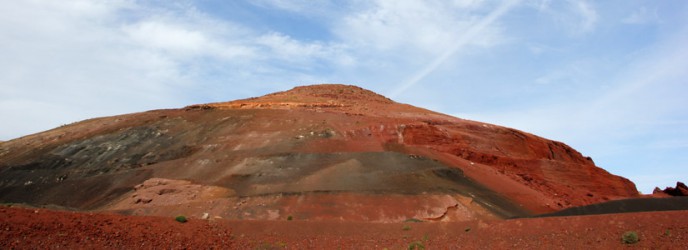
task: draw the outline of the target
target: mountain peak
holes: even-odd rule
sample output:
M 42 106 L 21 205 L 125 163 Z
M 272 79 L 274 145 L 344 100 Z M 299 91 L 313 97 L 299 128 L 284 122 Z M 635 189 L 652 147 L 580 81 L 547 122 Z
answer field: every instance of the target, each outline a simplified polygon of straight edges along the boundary
M 265 95 L 264 96 L 226 102 L 187 106 L 186 109 L 235 109 L 239 108 L 270 109 L 327 109 L 331 111 L 335 111 L 353 113 L 370 113 L 381 108 L 390 111 L 400 109 L 409 109 L 405 106 L 401 107 L 394 107 L 397 103 L 388 98 L 369 90 L 354 85 L 334 84 L 316 84 L 318 85 L 298 86 L 286 91 L 278 92 Z
M 296 98 L 305 101 L 316 99 L 321 99 L 343 101 L 369 101 L 381 103 L 394 103 L 391 100 L 381 95 L 374 92 L 354 85 L 334 84 L 316 84 L 318 85 L 299 86 L 287 91 L 279 92 L 271 94 L 258 98 L 259 99 L 284 98 Z

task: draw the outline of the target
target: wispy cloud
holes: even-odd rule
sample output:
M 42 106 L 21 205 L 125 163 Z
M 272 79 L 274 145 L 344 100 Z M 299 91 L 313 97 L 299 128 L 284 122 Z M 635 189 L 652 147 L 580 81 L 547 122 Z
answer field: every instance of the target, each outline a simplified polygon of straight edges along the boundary
M 560 1 L 540 0 L 542 1 L 528 2 L 528 4 L 539 12 L 552 17 L 554 22 L 563 29 L 567 31 L 568 35 L 575 36 L 583 35 L 594 31 L 599 19 L 598 13 L 594 5 L 585 0 L 574 0 Z
M 130 41 L 143 48 L 174 56 L 189 57 L 205 56 L 222 58 L 226 60 L 248 58 L 253 58 L 257 52 L 249 46 L 228 43 L 214 38 L 209 34 L 199 30 L 195 30 L 196 26 L 179 24 L 173 21 L 163 20 L 145 20 L 127 25 L 122 29 Z
M 688 116 L 684 109 L 688 104 L 683 93 L 688 90 L 683 80 L 688 76 L 682 65 L 688 65 L 688 49 L 681 45 L 688 42 L 688 28 L 676 32 L 651 48 L 633 56 L 631 60 L 625 63 L 622 70 L 604 78 L 608 87 L 603 88 L 591 87 L 570 89 L 569 95 L 579 95 L 585 92 L 585 98 L 558 98 L 545 104 L 522 107 L 516 110 L 503 110 L 492 113 L 464 113 L 454 114 L 460 117 L 510 126 L 567 143 L 587 154 L 593 153 L 597 164 L 617 174 L 632 172 L 637 174 L 629 178 L 637 183 L 643 192 L 651 192 L 650 185 L 671 184 L 664 180 L 655 179 L 652 181 L 638 178 L 638 173 L 649 174 L 659 171 L 657 158 L 662 158 L 662 169 L 681 164 L 685 160 L 675 154 L 687 145 L 684 136 L 688 132 L 684 123 Z M 674 175 L 669 182 L 688 178 L 685 172 Z M 570 72 L 575 74 L 575 70 L 567 69 L 563 71 L 555 71 L 551 77 L 559 78 L 563 77 L 560 72 Z M 582 72 L 594 72 L 588 68 Z
M 569 2 L 575 9 L 577 13 L 580 17 L 580 21 L 577 32 L 582 33 L 586 33 L 590 32 L 594 29 L 596 24 L 598 20 L 598 15 L 596 10 L 587 2 L 583 0 L 570 0 Z
M 623 23 L 632 24 L 644 24 L 656 22 L 659 22 L 660 20 L 656 9 L 651 10 L 645 7 L 640 7 L 640 8 L 634 11 L 629 15 L 625 17 L 621 20 Z
M 500 112 L 496 114 L 456 114 L 467 118 L 482 120 L 511 126 L 563 141 L 576 142 L 583 140 L 593 140 L 595 135 L 603 133 L 627 136 L 626 131 L 619 127 L 652 127 L 659 123 L 675 124 L 677 118 L 681 121 L 681 115 L 687 115 L 683 111 L 684 105 L 688 105 L 681 91 L 688 90 L 682 80 L 686 75 L 683 65 L 688 65 L 688 49 L 680 45 L 688 41 L 688 29 L 684 29 L 649 50 L 645 51 L 624 64 L 623 71 L 616 72 L 611 76 L 605 76 L 607 86 L 594 85 L 595 88 L 585 87 L 572 88 L 568 95 L 578 95 L 586 92 L 585 99 L 577 98 L 573 99 L 559 98 L 546 105 L 537 105 L 509 112 Z M 536 83 L 551 83 L 558 79 L 568 84 L 583 73 L 593 74 L 592 70 L 577 63 L 574 63 L 536 79 Z M 664 117 L 676 117 L 668 120 Z M 663 100 L 657 102 L 659 96 Z
M 402 84 L 396 87 L 393 91 L 388 94 L 389 97 L 394 98 L 408 89 L 417 84 L 443 64 L 448 59 L 453 55 L 457 53 L 460 49 L 476 40 L 478 35 L 482 34 L 485 29 L 512 8 L 519 1 L 508 1 L 504 2 L 486 16 L 476 22 L 469 25 L 467 30 L 462 31 L 457 40 L 452 40 L 453 44 L 447 48 L 429 64 L 425 66 L 413 75 Z
M 11 117 L 32 125 L 3 126 L 0 130 L 0 138 L 7 139 L 87 118 L 159 108 L 176 107 L 199 101 L 199 95 L 206 100 L 215 96 L 221 99 L 247 97 L 255 94 L 239 94 L 262 89 L 266 83 L 313 78 L 301 72 L 283 70 L 284 65 L 309 70 L 319 59 L 328 58 L 324 64 L 334 63 L 345 64 L 350 62 L 337 45 L 315 41 L 303 42 L 277 32 L 262 32 L 231 21 L 218 19 L 201 12 L 191 6 L 164 5 L 160 7 L 127 1 L 89 1 L 83 0 L 66 3 L 23 1 L 12 1 L 0 3 L 0 54 L 4 55 L 0 63 L 0 83 L 3 90 L 0 94 L 0 117 Z M 44 114 L 63 114 L 56 117 Z
M 660 1 L 619 3 L 586 0 L 574 1 L 529 0 L 525 1 L 463 0 L 394 1 L 390 0 L 352 1 L 185 1 L 74 0 L 70 1 L 0 1 L 0 118 L 0 139 L 5 140 L 86 118 L 256 96 L 298 85 L 326 82 L 339 82 L 356 84 L 416 105 L 465 117 L 514 127 L 568 143 L 595 158 L 598 164 L 615 172 L 636 176 L 648 173 L 647 166 L 666 172 L 688 160 L 675 152 L 683 149 L 688 133 L 682 121 L 688 120 L 684 64 L 688 66 L 688 25 L 685 16 L 688 4 Z
M 329 15 L 342 10 L 345 5 L 352 4 L 345 2 L 339 1 L 319 0 L 321 1 L 303 0 L 255 0 L 249 2 L 252 4 L 260 7 L 277 9 L 294 13 L 306 16 L 318 16 Z
M 349 65 L 355 62 L 346 52 L 346 47 L 337 43 L 325 43 L 316 41 L 312 42 L 303 42 L 283 34 L 274 32 L 262 35 L 256 38 L 255 43 L 264 46 L 268 49 L 270 57 L 274 57 L 291 62 L 309 62 L 312 60 L 318 60 L 323 59 L 339 65 Z
M 380 0 L 372 2 L 371 6 L 348 15 L 344 19 L 336 28 L 336 32 L 341 39 L 363 48 L 371 48 L 380 52 L 404 50 L 408 52 L 418 51 L 422 53 L 439 53 L 438 48 L 447 47 L 454 37 L 452 29 L 465 25 L 466 21 L 462 19 L 461 13 L 452 12 L 446 4 L 436 1 L 421 2 L 409 1 L 392 1 Z

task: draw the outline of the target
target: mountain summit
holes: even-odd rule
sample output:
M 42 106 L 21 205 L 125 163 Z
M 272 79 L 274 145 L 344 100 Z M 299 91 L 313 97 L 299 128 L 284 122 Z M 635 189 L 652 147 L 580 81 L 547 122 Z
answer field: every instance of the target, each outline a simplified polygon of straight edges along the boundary
M 329 112 L 337 112 L 360 115 L 364 114 L 370 116 L 394 116 L 401 112 L 410 113 L 431 113 L 429 111 L 411 106 L 397 103 L 383 96 L 371 91 L 353 85 L 331 84 L 322 84 L 306 86 L 296 87 L 291 90 L 269 94 L 265 96 L 233 101 L 189 106 L 185 109 L 279 109 L 300 110 L 323 111 L 324 108 Z M 380 113 L 380 109 L 385 111 Z
M 396 102 L 370 91 L 355 86 L 324 84 L 300 87 L 260 97 L 220 103 L 193 105 L 181 109 L 161 110 L 87 120 L 40 133 L 0 143 L 0 202 L 24 203 L 37 206 L 49 205 L 81 210 L 110 210 L 130 214 L 212 216 L 237 219 L 283 219 L 290 217 L 305 220 L 402 221 L 410 219 L 424 220 L 463 221 L 477 219 L 496 219 L 544 213 L 611 200 L 639 196 L 635 185 L 627 179 L 613 175 L 594 165 L 592 160 L 564 144 L 510 128 L 457 118 Z

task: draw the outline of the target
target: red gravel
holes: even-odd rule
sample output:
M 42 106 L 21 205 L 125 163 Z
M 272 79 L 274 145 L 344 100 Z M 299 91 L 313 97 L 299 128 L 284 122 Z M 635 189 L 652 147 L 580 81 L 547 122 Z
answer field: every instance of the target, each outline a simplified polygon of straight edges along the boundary
M 193 248 L 197 247 L 223 249 L 231 248 L 229 228 L 207 221 L 191 220 L 186 223 L 180 223 L 171 218 L 139 216 L 125 216 L 116 214 L 94 213 L 86 213 L 2 207 L 0 213 L 0 249 L 37 249 L 56 248 L 77 249 L 97 249 L 101 248 L 118 249 L 137 249 L 164 248 L 168 249 Z
M 192 220 L 184 224 L 176 222 L 173 218 L 116 215 L 112 214 L 84 213 L 2 207 L 0 213 L 0 249 L 53 248 L 84 249 L 104 248 L 115 249 L 187 248 L 196 249 L 355 249 L 407 249 L 412 242 L 417 242 L 429 249 L 613 249 L 632 246 L 642 249 L 688 249 L 688 211 L 654 212 L 585 216 L 509 220 L 505 221 L 453 223 L 377 223 L 284 221 L 264 221 Z M 636 231 L 641 241 L 633 245 L 624 245 L 621 241 L 621 235 L 628 231 Z

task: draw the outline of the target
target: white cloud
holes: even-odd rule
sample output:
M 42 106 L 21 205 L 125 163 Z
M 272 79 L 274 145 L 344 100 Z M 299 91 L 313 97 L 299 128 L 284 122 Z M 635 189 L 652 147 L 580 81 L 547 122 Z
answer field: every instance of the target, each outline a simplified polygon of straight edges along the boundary
M 454 0 L 451 2 L 455 5 L 454 6 L 465 9 L 478 8 L 480 8 L 484 3 L 485 5 L 485 0 Z
M 204 56 L 217 58 L 225 60 L 240 59 L 253 59 L 256 55 L 255 49 L 249 46 L 224 41 L 220 38 L 212 36 L 216 34 L 201 30 L 197 30 L 198 26 L 179 24 L 172 21 L 158 20 L 145 20 L 140 22 L 134 23 L 123 27 L 123 30 L 131 41 L 144 48 L 147 48 L 164 54 L 185 57 Z
M 598 15 L 596 10 L 590 4 L 583 0 L 570 0 L 569 3 L 573 5 L 577 13 L 580 17 L 580 21 L 577 32 L 582 33 L 587 33 L 593 31 L 598 19 Z
M 441 54 L 449 48 L 453 47 L 457 40 L 483 17 L 484 13 L 478 11 L 485 7 L 484 3 L 476 1 L 469 4 L 460 4 L 456 5 L 442 1 L 426 1 L 422 2 L 410 1 L 395 1 L 379 0 L 373 2 L 370 7 L 346 17 L 342 23 L 336 28 L 335 33 L 343 40 L 361 47 L 373 48 L 382 52 L 403 50 L 407 52 L 412 51 L 417 51 L 424 54 L 435 55 Z M 467 44 L 483 47 L 491 46 L 499 42 L 501 38 L 497 27 L 489 26 L 479 30 Z
M 622 19 L 622 23 L 631 24 L 644 24 L 656 22 L 659 22 L 660 20 L 656 9 L 650 10 L 649 11 L 647 7 L 642 7 L 637 10 L 634 11 L 629 15 Z
M 539 0 L 541 1 L 537 1 L 531 2 L 531 5 L 534 5 L 538 11 L 543 12 L 550 8 L 549 7 L 551 2 L 551 0 Z
M 344 46 L 336 43 L 328 44 L 316 41 L 314 42 L 302 42 L 286 35 L 274 32 L 259 36 L 255 40 L 256 44 L 266 46 L 269 50 L 269 57 L 276 57 L 286 61 L 306 63 L 319 59 L 328 60 L 340 65 L 349 65 L 354 63 L 352 58 L 346 53 Z
M 57 109 L 69 110 L 69 108 L 63 107 L 54 107 L 59 104 L 32 99 L 22 98 L 2 98 L 0 101 L 0 112 L 3 116 L 3 123 L 0 132 L 0 140 L 14 139 L 17 135 L 17 131 L 29 131 L 38 132 L 46 129 L 45 124 L 50 124 L 54 127 L 59 125 L 68 123 L 81 116 L 75 112 L 69 113 L 63 112 L 59 113 L 53 112 L 45 112 Z M 29 122 L 17 122 L 19 121 L 31 121 Z
M 444 50 L 442 54 L 438 56 L 431 62 L 413 75 L 402 84 L 395 88 L 388 96 L 393 98 L 420 82 L 426 77 L 433 72 L 452 56 L 465 46 L 473 43 L 477 40 L 481 40 L 480 35 L 484 34 L 484 31 L 490 29 L 490 25 L 513 7 L 518 1 L 507 1 L 488 14 L 469 26 L 460 36 L 453 40 L 454 44 Z
M 95 0 L 49 1 L 0 1 L 0 116 L 12 121 L 0 124 L 0 139 L 5 140 L 85 118 L 199 103 L 249 97 L 316 82 L 340 82 L 358 84 L 378 92 L 407 93 L 401 98 L 430 102 L 426 107 L 442 108 L 475 102 L 478 114 L 464 114 L 459 116 L 511 126 L 568 143 L 595 158 L 608 156 L 624 159 L 643 153 L 638 148 L 650 151 L 647 155 L 658 155 L 668 151 L 685 149 L 686 101 L 685 71 L 688 37 L 680 10 L 653 3 L 630 7 L 591 1 L 527 0 L 522 3 L 487 0 L 371 1 L 252 1 L 247 4 L 234 4 L 232 8 L 203 11 L 206 1 L 153 2 L 122 0 L 99 1 Z M 619 23 L 652 24 L 652 34 L 642 39 L 628 38 L 628 27 Z M 273 18 L 287 23 L 272 24 Z M 674 21 L 660 22 L 657 16 Z M 667 43 L 666 34 L 675 34 Z M 510 12 L 507 22 L 501 16 Z M 625 166 L 625 162 L 612 165 Z
M 255 0 L 250 2 L 251 4 L 266 8 L 272 8 L 295 13 L 305 16 L 325 16 L 330 15 L 336 12 L 336 10 L 340 10 L 349 3 L 339 1 L 317 0 L 318 1 L 308 0 Z
M 688 49 L 680 45 L 688 41 L 688 32 L 682 31 L 653 48 L 637 56 L 625 65 L 624 70 L 611 75 L 597 76 L 596 79 L 604 79 L 609 86 L 602 88 L 590 88 L 593 84 L 578 88 L 572 88 L 568 96 L 585 94 L 585 98 L 559 98 L 545 105 L 540 104 L 530 107 L 523 107 L 505 112 L 474 114 L 455 114 L 460 117 L 485 121 L 510 126 L 558 140 L 570 142 L 594 141 L 596 135 L 603 134 L 609 138 L 615 135 L 622 137 L 629 136 L 630 128 L 650 129 L 658 123 L 664 122 L 675 123 L 672 119 L 667 120 L 667 117 L 679 117 L 685 114 L 683 107 L 688 104 L 679 89 L 688 90 L 682 81 L 687 75 L 683 65 L 688 65 Z M 545 84 L 561 81 L 568 83 L 586 78 L 582 74 L 605 74 L 606 72 L 595 73 L 591 68 L 585 68 L 584 62 L 575 62 L 561 69 L 555 70 L 534 80 L 538 83 Z
M 174 52 L 186 52 L 197 53 L 204 49 L 208 43 L 207 38 L 201 32 L 188 30 L 161 22 L 145 21 L 124 28 L 125 32 L 134 40 L 146 46 L 149 46 L 153 48 L 166 50 Z
M 310 79 L 300 72 L 287 72 L 272 64 L 282 62 L 306 68 L 316 59 L 334 57 L 343 63 L 347 62 L 346 56 L 337 54 L 339 47 L 319 42 L 303 42 L 275 33 L 264 34 L 238 24 L 210 17 L 189 6 L 152 6 L 126 1 L 71 1 L 67 3 L 46 1 L 8 1 L 0 4 L 0 69 L 0 101 L 0 117 L 15 117 L 13 125 L 0 125 L 0 139 L 6 140 L 21 135 L 37 132 L 81 119 L 159 108 L 186 106 L 198 97 L 192 94 L 209 95 L 238 88 L 235 84 L 243 84 L 239 91 L 229 93 L 240 93 L 261 87 L 254 83 Z M 283 53 L 283 57 L 271 55 L 278 52 Z M 47 114 L 63 114 L 58 117 L 45 115 Z M 224 94 L 220 100 L 232 97 Z
M 549 0 L 541 0 L 543 1 L 529 2 L 529 4 L 532 8 L 536 9 L 541 13 L 547 14 L 554 22 L 556 24 L 567 31 L 568 35 L 577 36 L 583 35 L 594 31 L 598 22 L 599 16 L 595 7 L 587 1 L 583 0 L 569 0 L 565 2 L 553 2 Z
M 596 78 L 608 83 L 608 88 L 592 88 L 596 84 L 588 84 L 586 88 L 574 88 L 567 95 L 549 102 L 510 108 L 491 112 L 454 114 L 458 117 L 488 122 L 516 128 L 548 138 L 565 142 L 585 154 L 593 157 L 598 165 L 614 173 L 628 177 L 637 184 L 640 191 L 649 192 L 656 185 L 668 185 L 677 180 L 688 178 L 685 172 L 665 176 L 667 172 L 675 172 L 685 161 L 685 157 L 675 154 L 686 148 L 686 121 L 688 117 L 685 108 L 688 104 L 685 94 L 688 89 L 684 82 L 688 74 L 683 67 L 688 64 L 688 49 L 682 45 L 688 42 L 688 29 L 683 28 L 664 38 L 659 42 L 627 59 L 621 70 L 608 75 L 606 71 L 596 72 L 590 69 L 584 69 L 580 71 L 597 74 Z M 556 79 L 574 78 L 567 73 L 575 74 L 575 70 L 564 68 L 542 78 L 543 82 L 552 82 Z M 565 98 L 568 96 L 583 96 L 575 98 Z

